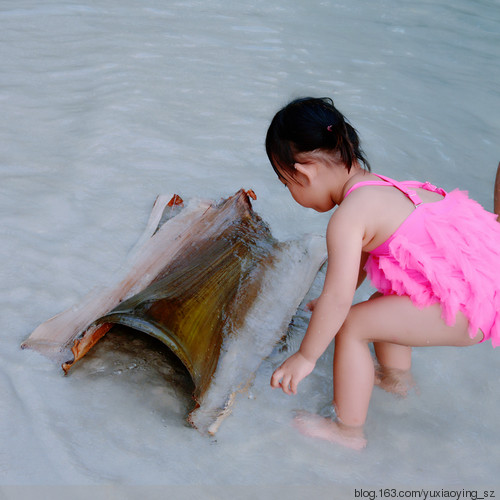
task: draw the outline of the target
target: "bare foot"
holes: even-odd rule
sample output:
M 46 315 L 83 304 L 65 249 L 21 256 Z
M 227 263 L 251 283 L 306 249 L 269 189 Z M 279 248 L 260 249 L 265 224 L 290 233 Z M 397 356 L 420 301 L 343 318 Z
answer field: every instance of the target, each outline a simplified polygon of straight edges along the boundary
M 297 411 L 293 423 L 294 427 L 298 429 L 304 435 L 329 441 L 356 450 L 360 450 L 366 447 L 367 442 L 361 427 L 348 427 L 339 422 L 305 411 Z
M 406 397 L 411 389 L 417 390 L 416 384 L 409 370 L 402 370 L 393 368 L 389 368 L 379 365 L 375 369 L 375 384 L 386 391 L 394 394 L 400 397 Z

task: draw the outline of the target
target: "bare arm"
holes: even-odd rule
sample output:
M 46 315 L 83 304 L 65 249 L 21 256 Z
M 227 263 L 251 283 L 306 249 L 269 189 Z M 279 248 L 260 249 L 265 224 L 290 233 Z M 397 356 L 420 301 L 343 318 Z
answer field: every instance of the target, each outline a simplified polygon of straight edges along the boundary
M 356 287 L 356 289 L 359 288 L 364 281 L 367 275 L 366 271 L 364 268 L 365 265 L 369 255 L 367 252 L 362 252 L 361 257 L 361 259 L 359 268 L 358 279 Z
M 497 169 L 495 184 L 494 193 L 494 213 L 498 215 L 497 219 L 500 223 L 500 162 Z
M 366 278 L 367 274 L 364 268 L 366 262 L 369 255 L 367 252 L 362 252 L 359 269 L 358 278 L 356 289 L 359 288 Z M 319 298 L 319 296 L 306 304 L 306 309 L 313 311 Z
M 361 258 L 364 229 L 361 223 L 354 220 L 347 213 L 339 209 L 333 215 L 327 228 L 328 265 L 323 290 L 315 305 L 305 336 L 300 347 L 299 351 L 286 360 L 274 373 L 271 382 L 272 387 L 281 387 L 286 394 L 296 393 L 298 383 L 312 371 L 317 360 L 323 353 L 331 342 L 342 325 L 350 309 L 358 281 Z
M 317 302 L 309 323 L 306 334 L 299 350 L 304 357 L 314 362 L 322 355 L 342 325 L 350 309 L 358 281 L 359 270 L 361 258 L 363 232 L 350 225 L 345 217 L 336 217 L 337 213 L 332 216 L 327 232 L 327 240 L 329 260 L 323 290 Z

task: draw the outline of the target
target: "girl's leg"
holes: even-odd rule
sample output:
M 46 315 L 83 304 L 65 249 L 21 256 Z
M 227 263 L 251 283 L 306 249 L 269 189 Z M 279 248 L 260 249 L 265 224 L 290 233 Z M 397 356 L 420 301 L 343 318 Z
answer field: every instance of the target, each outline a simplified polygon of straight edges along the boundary
M 344 324 L 336 337 L 334 365 L 334 400 L 338 416 L 343 423 L 352 426 L 361 426 L 365 422 L 373 381 L 373 365 L 368 346 L 369 341 L 387 342 L 404 346 L 463 346 L 472 345 L 482 340 L 482 333 L 472 340 L 468 333 L 468 321 L 462 313 L 457 314 L 455 325 L 447 326 L 441 316 L 441 308 L 437 304 L 421 309 L 416 308 L 408 297 L 389 296 L 378 298 L 353 306 Z
M 316 417 L 307 420 L 302 417 L 300 423 L 301 431 L 307 434 L 337 442 L 353 447 L 345 438 L 347 429 L 350 436 L 356 429 L 361 430 L 366 418 L 374 380 L 374 367 L 368 344 L 372 342 L 381 342 L 406 346 L 436 346 L 441 345 L 460 346 L 473 345 L 482 339 L 481 333 L 472 339 L 467 335 L 468 321 L 462 313 L 457 313 L 455 326 L 447 326 L 441 317 L 441 308 L 438 304 L 422 309 L 416 308 L 408 297 L 389 296 L 376 298 L 353 306 L 341 329 L 336 337 L 334 359 L 334 403 L 340 423 L 320 420 Z
M 414 382 L 410 373 L 411 365 L 411 347 L 385 342 L 374 342 L 373 344 L 378 364 L 375 373 L 375 384 L 387 391 L 401 396 L 405 396 L 410 388 L 414 386 Z M 384 296 L 379 292 L 375 292 L 369 300 Z
M 385 368 L 406 371 L 411 370 L 411 352 L 412 348 L 410 346 L 406 346 L 385 342 L 373 342 L 374 348 L 377 359 L 380 365 Z
M 387 391 L 400 396 L 406 396 L 409 389 L 415 385 L 410 372 L 411 366 L 411 347 L 385 342 L 374 342 L 373 344 L 378 364 L 375 373 L 375 385 Z M 375 292 L 369 300 L 384 296 L 379 292 Z
M 385 342 L 375 342 L 373 343 L 377 359 L 380 365 L 389 369 L 406 370 L 410 370 L 411 366 L 411 347 Z M 380 292 L 376 292 L 370 297 L 369 301 L 373 299 L 383 297 L 383 296 Z
M 416 386 L 410 371 L 411 367 L 411 347 L 385 342 L 374 342 L 374 348 L 378 363 L 375 370 L 375 385 L 389 392 L 402 397 L 406 396 L 411 388 Z

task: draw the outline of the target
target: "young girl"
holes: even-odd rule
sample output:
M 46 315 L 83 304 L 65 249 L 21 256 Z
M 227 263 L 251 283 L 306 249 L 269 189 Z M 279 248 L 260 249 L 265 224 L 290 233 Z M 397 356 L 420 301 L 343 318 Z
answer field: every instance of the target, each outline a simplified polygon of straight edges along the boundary
M 310 306 L 312 314 L 305 336 L 298 351 L 287 359 L 273 374 L 270 386 L 281 389 L 287 394 L 295 394 L 300 381 L 313 371 L 316 362 L 334 338 L 334 395 L 335 421 L 304 412 L 294 420 L 303 433 L 359 449 L 366 445 L 363 429 L 374 382 L 398 393 L 411 365 L 411 346 L 470 346 L 491 338 L 493 346 L 500 345 L 500 226 L 494 216 L 458 189 L 449 193 L 428 183 L 410 181 L 400 182 L 372 173 L 360 145 L 357 133 L 329 99 L 305 98 L 293 101 L 276 114 L 267 133 L 266 148 L 269 159 L 280 180 L 298 204 L 325 213 L 336 206 L 327 228 L 328 266 L 322 293 Z M 368 300 L 352 306 L 355 290 L 366 274 L 379 291 Z M 380 369 L 376 381 L 374 366 L 369 346 L 372 341 Z

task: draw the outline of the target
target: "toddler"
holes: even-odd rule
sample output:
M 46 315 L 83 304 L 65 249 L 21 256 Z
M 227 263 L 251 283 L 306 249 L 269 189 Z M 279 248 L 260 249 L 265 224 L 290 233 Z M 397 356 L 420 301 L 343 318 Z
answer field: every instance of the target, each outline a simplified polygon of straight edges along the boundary
M 309 305 L 312 313 L 306 333 L 298 351 L 287 359 L 272 375 L 271 386 L 295 395 L 299 382 L 312 372 L 318 359 L 334 339 L 334 420 L 307 413 L 296 416 L 295 423 L 301 432 L 357 449 L 367 445 L 363 430 L 374 382 L 393 392 L 404 392 L 409 380 L 412 346 L 471 346 L 490 338 L 493 346 L 500 345 L 500 228 L 495 215 L 486 211 L 463 191 L 455 190 L 449 193 L 427 182 L 406 181 L 400 182 L 371 172 L 356 131 L 328 98 L 301 98 L 293 101 L 277 113 L 271 122 L 266 139 L 267 155 L 280 181 L 286 186 L 298 204 L 324 213 L 336 207 L 327 226 L 328 265 L 322 294 Z M 355 290 L 366 274 L 378 292 L 367 301 L 352 306 Z M 380 368 L 376 374 L 369 346 L 372 342 Z

